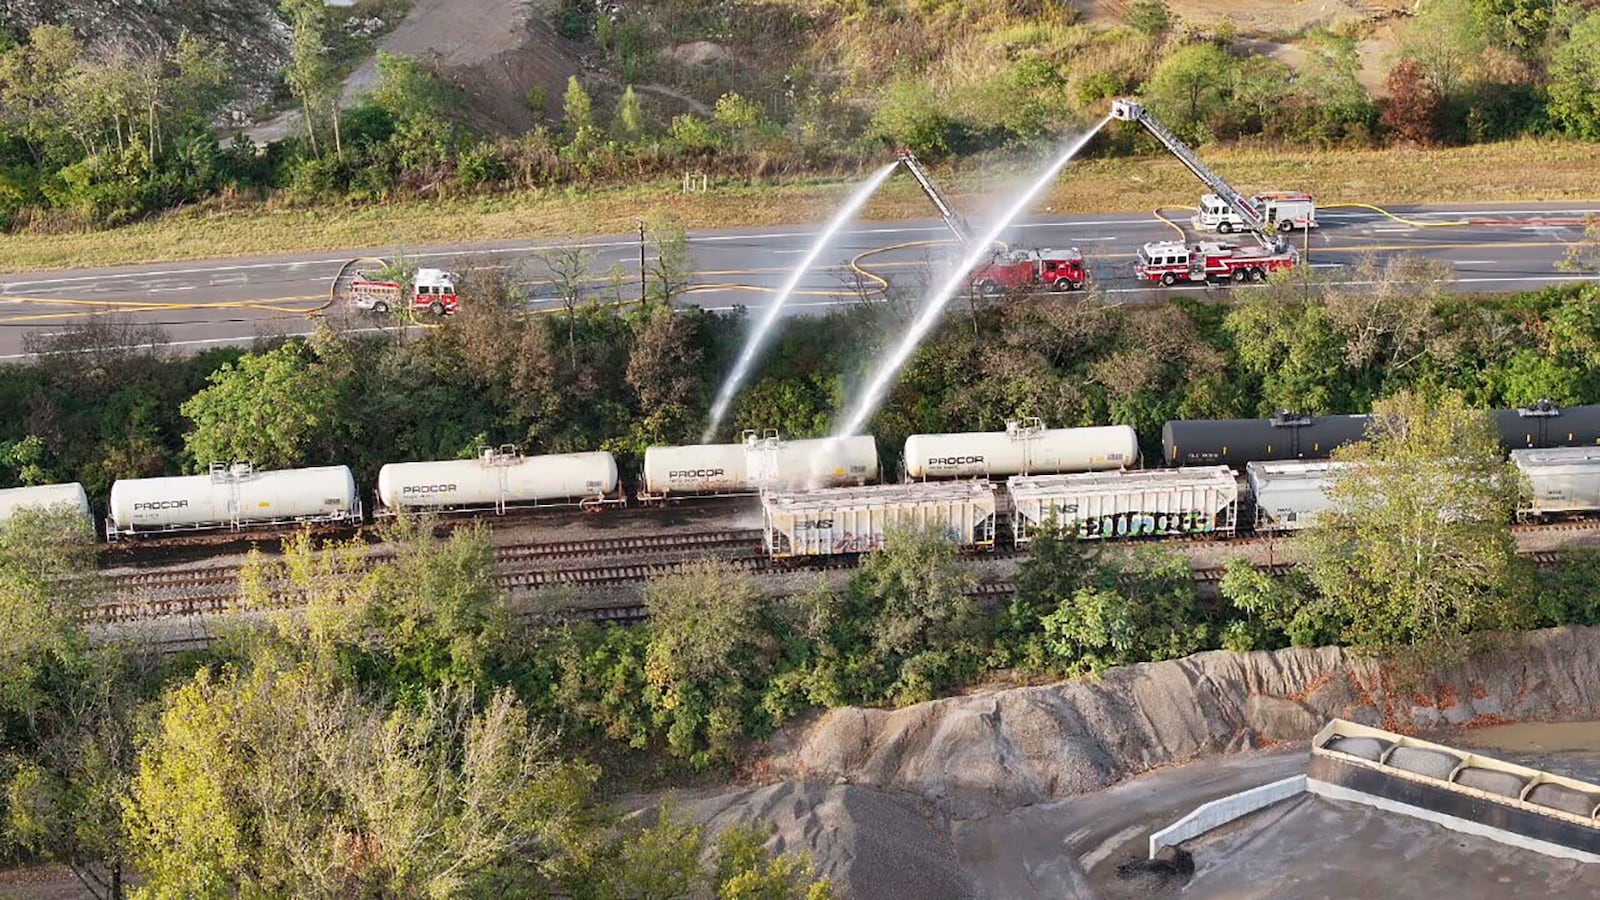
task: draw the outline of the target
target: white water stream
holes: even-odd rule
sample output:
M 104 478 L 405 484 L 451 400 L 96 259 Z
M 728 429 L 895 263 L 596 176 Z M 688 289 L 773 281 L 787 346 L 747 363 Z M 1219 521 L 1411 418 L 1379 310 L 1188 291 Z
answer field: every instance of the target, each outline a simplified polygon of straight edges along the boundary
M 899 165 L 898 161 L 884 166 L 859 187 L 846 204 L 842 206 L 818 237 L 771 303 L 767 305 L 762 316 L 749 336 L 735 365 L 720 389 L 712 408 L 709 423 L 702 437 L 702 443 L 710 443 L 727 413 L 732 401 L 748 376 L 789 298 L 801 280 L 842 227 L 855 216 L 870 197 Z
M 1056 177 L 1059 173 L 1110 120 L 1109 115 L 1072 143 L 1000 217 L 993 221 L 986 233 L 972 243 L 967 255 L 950 273 L 948 279 L 926 300 L 921 312 L 896 348 L 879 366 L 849 415 L 835 431 L 833 437 L 837 439 L 857 434 L 875 412 L 895 377 L 940 317 L 951 299 L 967 284 L 969 273 L 990 256 L 995 245 L 1010 225 Z

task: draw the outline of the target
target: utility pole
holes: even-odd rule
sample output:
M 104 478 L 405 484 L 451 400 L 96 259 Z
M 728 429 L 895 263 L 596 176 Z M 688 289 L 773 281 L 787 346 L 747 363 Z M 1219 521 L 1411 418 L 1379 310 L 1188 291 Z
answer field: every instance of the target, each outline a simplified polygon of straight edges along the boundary
M 641 307 L 645 304 L 647 296 L 646 244 L 646 226 L 643 218 L 638 218 L 637 222 L 639 237 L 639 267 L 640 301 Z

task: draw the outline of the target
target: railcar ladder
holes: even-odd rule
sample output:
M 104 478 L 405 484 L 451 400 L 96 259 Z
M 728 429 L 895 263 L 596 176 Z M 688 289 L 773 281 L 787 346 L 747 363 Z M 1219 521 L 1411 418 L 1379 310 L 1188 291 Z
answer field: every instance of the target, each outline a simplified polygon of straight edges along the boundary
M 1266 222 L 1256 208 L 1224 179 L 1202 161 L 1194 151 L 1156 118 L 1143 103 L 1128 99 L 1115 99 L 1112 105 L 1112 118 L 1139 123 L 1154 136 L 1239 217 L 1264 246 L 1280 251 L 1283 245 L 1273 226 Z
M 910 172 L 919 185 L 932 202 L 945 224 L 964 248 L 970 246 L 971 238 L 966 225 L 939 190 L 920 162 L 910 150 L 903 149 L 897 152 L 897 158 Z

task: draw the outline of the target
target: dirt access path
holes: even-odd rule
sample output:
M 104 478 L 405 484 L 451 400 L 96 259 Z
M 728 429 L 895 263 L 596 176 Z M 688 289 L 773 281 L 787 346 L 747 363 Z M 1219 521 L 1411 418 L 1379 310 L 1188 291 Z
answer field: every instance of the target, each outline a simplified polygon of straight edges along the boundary
M 580 46 L 555 34 L 524 0 L 416 0 L 408 16 L 379 43 L 379 51 L 423 60 L 434 66 L 442 78 L 463 92 L 467 121 L 475 128 L 491 133 L 518 134 L 530 129 L 538 119 L 528 101 L 535 89 L 544 92 L 543 116 L 557 118 L 568 77 L 581 72 Z M 376 53 L 346 78 L 341 103 L 348 108 L 378 85 L 379 77 Z M 299 110 L 290 110 L 250 132 L 258 143 L 283 138 L 299 127 Z

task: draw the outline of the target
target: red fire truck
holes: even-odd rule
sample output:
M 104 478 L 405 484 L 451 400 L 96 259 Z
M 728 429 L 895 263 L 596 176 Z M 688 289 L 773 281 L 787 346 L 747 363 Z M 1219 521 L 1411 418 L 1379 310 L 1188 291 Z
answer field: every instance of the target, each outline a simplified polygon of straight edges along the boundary
M 413 312 L 426 312 L 441 316 L 455 313 L 460 305 L 455 284 L 457 275 L 438 269 L 422 268 L 417 270 L 409 297 Z M 349 288 L 352 303 L 361 309 L 378 313 L 386 313 L 403 305 L 401 301 L 405 288 L 401 283 L 390 281 L 378 281 L 363 278 L 352 283 Z
M 1077 248 L 1066 251 L 1039 249 L 997 250 L 992 260 L 975 267 L 970 279 L 970 285 L 983 294 L 997 294 L 1008 290 L 1045 289 L 1060 291 L 1080 290 L 1084 287 L 1087 277 L 1083 256 Z
M 1086 285 L 1087 274 L 1083 256 L 1076 248 L 1068 250 L 1036 249 L 1009 249 L 997 244 L 988 261 L 975 266 L 969 278 L 969 286 L 983 294 L 993 295 L 1008 291 L 1046 289 L 1058 291 L 1080 290 Z M 896 156 L 910 172 L 933 203 L 941 218 L 963 248 L 969 248 L 974 240 L 966 223 L 956 212 L 934 183 L 928 173 L 910 151 L 901 149 Z
M 1202 242 L 1191 246 L 1177 241 L 1146 243 L 1139 251 L 1136 272 L 1139 279 L 1170 286 L 1182 282 L 1261 282 L 1272 272 L 1294 267 L 1297 255 L 1293 248 L 1245 247 L 1217 242 Z

